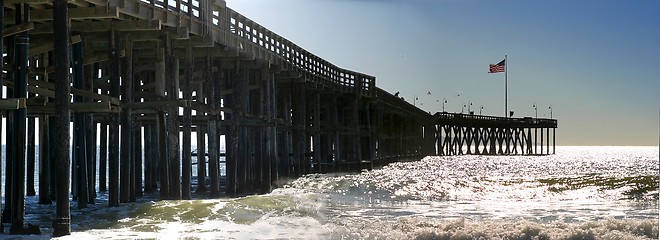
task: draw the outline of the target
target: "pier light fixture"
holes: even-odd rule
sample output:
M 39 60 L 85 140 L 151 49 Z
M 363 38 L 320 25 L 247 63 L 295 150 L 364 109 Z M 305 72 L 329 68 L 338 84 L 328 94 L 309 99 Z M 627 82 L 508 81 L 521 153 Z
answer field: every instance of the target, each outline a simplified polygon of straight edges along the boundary
M 464 109 L 467 105 L 464 103 L 463 102 L 461 113 L 464 113 Z
M 552 117 L 553 114 L 552 109 L 552 105 L 549 106 L 550 113 L 550 117 L 552 120 L 553 116 Z
M 447 99 L 445 98 L 443 98 L 443 102 L 442 109 L 444 113 L 445 111 L 445 104 L 447 103 Z
M 483 105 L 480 105 L 480 108 L 479 115 L 482 115 L 482 110 L 484 109 Z
M 537 104 L 535 103 L 534 102 L 533 107 L 535 111 L 535 118 L 538 118 Z

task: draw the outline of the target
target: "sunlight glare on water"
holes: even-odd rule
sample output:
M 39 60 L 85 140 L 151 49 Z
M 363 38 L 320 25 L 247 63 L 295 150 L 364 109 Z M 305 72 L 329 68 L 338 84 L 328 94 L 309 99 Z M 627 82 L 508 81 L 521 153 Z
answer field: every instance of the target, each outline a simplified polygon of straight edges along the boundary
M 269 194 L 210 200 L 172 201 L 155 201 L 119 208 L 124 212 L 116 216 L 107 216 L 106 224 L 100 224 L 101 220 L 91 221 L 90 227 L 75 226 L 74 234 L 63 239 L 94 238 L 164 238 L 247 239 L 447 239 L 658 239 L 658 151 L 656 147 L 559 147 L 556 155 L 544 156 L 461 156 L 427 157 L 419 161 L 394 163 L 379 169 L 350 174 L 311 174 L 294 180 Z M 77 216 L 84 219 L 99 213 Z

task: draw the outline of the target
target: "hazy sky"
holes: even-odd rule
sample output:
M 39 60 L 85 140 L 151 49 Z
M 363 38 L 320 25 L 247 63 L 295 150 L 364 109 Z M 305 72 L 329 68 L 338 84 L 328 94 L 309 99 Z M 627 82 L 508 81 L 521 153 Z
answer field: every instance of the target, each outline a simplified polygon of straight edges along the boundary
M 508 55 L 509 110 L 515 111 L 515 117 L 534 116 L 533 104 L 538 104 L 538 117 L 550 117 L 549 105 L 553 107 L 553 117 L 559 119 L 557 134 L 558 145 L 658 145 L 660 100 L 660 1 L 614 1 L 604 0 L 566 1 L 405 0 L 228 0 L 226 5 L 313 53 L 341 67 L 376 76 L 378 86 L 392 93 L 399 91 L 401 96 L 412 102 L 415 95 L 419 97 L 417 105 L 426 110 L 434 112 L 442 110 L 442 98 L 447 98 L 446 111 L 459 113 L 463 105 L 472 102 L 477 115 L 482 105 L 484 114 L 500 116 L 504 114 L 504 74 L 488 74 L 488 64 L 495 64 Z

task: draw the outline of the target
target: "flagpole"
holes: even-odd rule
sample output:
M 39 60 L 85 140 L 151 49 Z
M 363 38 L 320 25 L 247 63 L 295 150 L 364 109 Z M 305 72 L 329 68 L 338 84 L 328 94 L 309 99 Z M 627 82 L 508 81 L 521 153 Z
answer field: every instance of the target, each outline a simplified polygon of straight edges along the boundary
M 505 117 L 507 118 L 509 117 L 508 106 L 508 71 L 508 66 L 507 55 L 505 55 L 505 61 L 504 59 L 505 65 Z

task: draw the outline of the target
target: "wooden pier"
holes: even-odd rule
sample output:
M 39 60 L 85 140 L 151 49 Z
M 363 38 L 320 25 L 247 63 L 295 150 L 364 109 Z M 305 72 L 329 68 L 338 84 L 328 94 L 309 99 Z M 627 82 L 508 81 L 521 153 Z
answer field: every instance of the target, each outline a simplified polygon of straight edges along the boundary
M 192 195 L 203 197 L 269 192 L 281 178 L 293 178 L 313 172 L 332 172 L 369 169 L 396 161 L 418 159 L 430 155 L 485 154 L 550 154 L 550 134 L 557 126 L 556 119 L 517 119 L 443 113 L 432 115 L 377 87 L 373 76 L 340 68 L 311 53 L 227 7 L 223 0 L 67 0 L 4 0 L 0 16 L 3 36 L 0 47 L 6 55 L 0 65 L 5 70 L 1 84 L 7 89 L 0 100 L 0 109 L 7 123 L 0 131 L 6 138 L 5 200 L 2 213 L 2 223 L 11 223 L 10 234 L 31 233 L 35 230 L 25 226 L 25 196 L 39 194 L 39 204 L 56 204 L 56 215 L 53 219 L 53 236 L 70 234 L 70 199 L 81 209 L 96 201 L 97 192 L 107 192 L 109 207 L 134 201 L 143 194 L 158 191 L 161 199 L 190 199 Z M 196 189 L 192 186 L 193 171 L 197 180 Z M 34 191 L 37 176 L 39 180 L 38 192 Z

